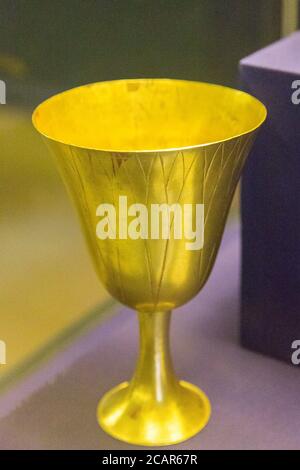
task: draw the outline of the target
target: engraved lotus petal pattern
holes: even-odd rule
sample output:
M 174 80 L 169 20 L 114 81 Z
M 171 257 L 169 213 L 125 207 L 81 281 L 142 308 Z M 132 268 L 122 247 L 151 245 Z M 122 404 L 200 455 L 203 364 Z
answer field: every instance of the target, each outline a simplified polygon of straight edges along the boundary
M 125 304 L 137 309 L 151 311 L 177 307 L 192 298 L 203 286 L 211 270 L 217 253 L 231 201 L 244 163 L 255 136 L 251 133 L 223 142 L 197 148 L 178 151 L 122 154 L 83 149 L 53 142 L 50 143 L 58 160 L 62 175 L 80 214 L 87 240 L 100 278 L 112 295 Z M 148 208 L 152 204 L 172 203 L 187 204 L 204 204 L 204 214 L 205 220 L 203 249 L 196 251 L 186 250 L 185 245 L 186 240 L 178 240 L 171 236 L 169 240 L 140 239 L 136 240 L 101 240 L 96 237 L 95 229 L 97 224 L 96 209 L 100 203 L 109 203 L 117 207 L 120 195 L 127 196 L 128 206 L 135 203 L 144 203 Z

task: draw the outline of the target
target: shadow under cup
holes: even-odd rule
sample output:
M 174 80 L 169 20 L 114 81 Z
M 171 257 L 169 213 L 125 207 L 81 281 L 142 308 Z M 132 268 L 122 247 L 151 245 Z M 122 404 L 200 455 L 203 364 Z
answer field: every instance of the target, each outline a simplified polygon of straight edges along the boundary
M 209 276 L 219 247 L 231 201 L 244 164 L 258 129 L 266 118 L 266 109 L 258 100 L 243 92 L 220 86 L 197 82 L 163 79 L 135 79 L 96 83 L 73 89 L 52 97 L 37 107 L 33 115 L 34 126 L 44 136 L 54 155 L 63 179 L 80 216 L 81 224 L 100 280 L 116 299 L 139 312 L 141 340 L 141 352 L 134 377 L 111 391 L 101 400 L 98 410 L 98 418 L 101 425 L 108 433 L 127 442 L 148 445 L 164 445 L 182 441 L 193 435 L 206 425 L 210 414 L 210 404 L 203 392 L 186 382 L 178 381 L 173 371 L 168 345 L 168 329 L 171 310 L 187 302 L 199 292 Z M 187 238 L 182 226 L 176 236 L 175 225 L 184 222 L 184 215 L 187 210 L 195 228 L 198 207 L 203 206 L 202 219 L 203 245 L 195 249 L 187 249 L 193 240 Z M 155 238 L 151 230 L 153 207 L 162 208 L 156 220 L 161 223 Z M 130 224 L 134 224 L 133 237 L 129 236 Z M 164 223 L 168 225 L 167 235 L 163 236 Z M 147 216 L 142 228 L 141 213 Z

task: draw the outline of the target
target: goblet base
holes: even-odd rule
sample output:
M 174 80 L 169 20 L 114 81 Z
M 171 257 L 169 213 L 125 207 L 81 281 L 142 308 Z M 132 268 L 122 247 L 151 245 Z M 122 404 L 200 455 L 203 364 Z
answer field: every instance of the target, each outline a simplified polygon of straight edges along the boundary
M 105 394 L 99 403 L 97 411 L 97 416 L 99 424 L 106 433 L 119 440 L 132 444 L 147 446 L 162 446 L 175 444 L 187 440 L 204 428 L 210 418 L 211 410 L 209 399 L 199 388 L 185 381 L 179 381 L 173 392 L 160 401 L 159 397 L 153 398 L 142 390 L 132 389 L 129 382 L 123 382 Z

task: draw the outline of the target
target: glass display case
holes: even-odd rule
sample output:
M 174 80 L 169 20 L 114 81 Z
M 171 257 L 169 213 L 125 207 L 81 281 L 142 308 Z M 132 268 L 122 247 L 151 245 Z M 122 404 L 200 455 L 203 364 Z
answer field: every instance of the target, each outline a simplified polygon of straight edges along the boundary
M 238 88 L 238 62 L 242 58 L 274 41 L 295 27 L 298 10 L 286 2 L 278 0 L 254 0 L 243 2 L 239 0 L 175 0 L 168 2 L 161 0 L 67 1 L 2 0 L 0 4 L 0 78 L 5 84 L 6 104 L 0 104 L 0 169 L 0 241 L 1 251 L 0 290 L 1 303 L 0 338 L 6 345 L 6 365 L 0 365 L 0 400 L 32 374 L 73 345 L 78 354 L 84 354 L 86 342 L 103 341 L 98 350 L 107 384 L 90 381 L 100 389 L 95 391 L 95 397 L 113 385 L 115 377 L 129 371 L 134 354 L 130 344 L 131 320 L 121 328 L 122 340 L 128 352 L 124 368 L 113 370 L 114 365 L 103 357 L 106 337 L 117 338 L 111 326 L 115 312 L 121 309 L 98 282 L 85 246 L 76 217 L 50 156 L 31 124 L 31 114 L 34 107 L 44 99 L 60 91 L 86 83 L 124 78 L 163 77 L 210 82 Z M 230 267 L 231 240 L 239 240 L 239 196 L 237 192 L 230 214 L 229 228 L 220 266 Z M 218 331 L 217 325 L 211 325 L 204 314 L 202 327 Z M 79 444 L 75 433 L 70 433 L 70 440 L 65 440 L 66 445 Z M 237 290 L 238 271 L 227 282 Z M 79 370 L 83 381 L 87 370 L 87 363 L 83 360 Z M 207 292 L 208 305 L 215 307 L 213 290 Z M 221 374 L 221 350 L 214 365 Z M 117 443 L 103 440 L 103 446 L 119 447 Z M 91 444 L 96 448 L 98 439 L 89 435 Z M 3 441 L 8 448 L 12 430 Z M 177 354 L 184 353 L 183 343 L 179 343 Z M 62 381 L 59 390 L 72 388 Z M 242 366 L 239 361 L 233 369 L 236 374 Z M 49 398 L 52 392 L 46 387 L 43 394 Z M 225 319 L 222 327 L 226 333 L 228 325 Z M 221 298 L 226 300 L 226 283 Z M 184 372 L 186 365 L 183 360 L 179 365 Z M 48 379 L 46 372 L 41 380 L 46 384 Z M 83 398 L 83 393 L 77 396 L 77 405 Z M 76 376 L 71 369 L 71 380 L 76 381 Z M 236 317 L 230 324 L 234 329 L 237 321 Z M 34 429 L 35 424 L 29 421 L 29 429 Z M 64 403 L 60 400 L 58 409 L 63 409 Z M 27 408 L 22 419 L 30 415 Z M 81 433 L 83 445 L 88 442 Z M 234 259 L 238 262 L 238 254 L 234 251 Z M 71 424 L 79 425 L 75 417 Z M 222 274 L 216 274 L 221 283 Z M 20 391 L 19 402 L 24 397 Z M 213 338 L 218 342 L 221 335 Z

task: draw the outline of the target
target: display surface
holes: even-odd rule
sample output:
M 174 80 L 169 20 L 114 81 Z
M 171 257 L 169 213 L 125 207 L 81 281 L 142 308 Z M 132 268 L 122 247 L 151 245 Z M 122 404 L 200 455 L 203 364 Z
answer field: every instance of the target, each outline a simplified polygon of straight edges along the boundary
M 176 443 L 191 437 L 205 426 L 210 416 L 210 404 L 205 394 L 193 385 L 178 380 L 174 373 L 169 351 L 168 333 L 171 310 L 192 299 L 203 286 L 209 275 L 217 253 L 231 201 L 246 158 L 255 137 L 255 132 L 266 118 L 266 111 L 263 105 L 248 94 L 227 88 L 203 83 L 160 79 L 141 79 L 98 83 L 81 87 L 59 94 L 41 104 L 33 114 L 33 124 L 45 137 L 55 156 L 63 178 L 80 215 L 83 229 L 100 279 L 110 293 L 124 304 L 137 310 L 140 324 L 141 350 L 135 374 L 130 383 L 124 382 L 104 396 L 98 407 L 98 419 L 101 426 L 111 435 L 127 442 L 146 445 L 164 445 Z M 141 217 L 136 217 L 133 238 L 123 233 L 124 217 L 120 201 L 125 196 L 129 217 L 146 210 L 149 216 L 154 205 L 190 207 L 190 218 L 197 216 L 197 207 L 204 206 L 203 225 L 204 244 L 187 250 L 187 238 L 175 232 L 176 208 L 168 211 L 168 237 L 163 235 L 164 225 L 160 227 L 159 236 L 151 237 L 141 222 Z M 107 212 L 105 234 L 99 232 L 99 215 L 103 216 L 103 207 Z M 147 229 L 151 221 L 147 215 Z M 132 206 L 136 212 L 130 214 Z M 120 226 L 116 230 L 116 219 Z

